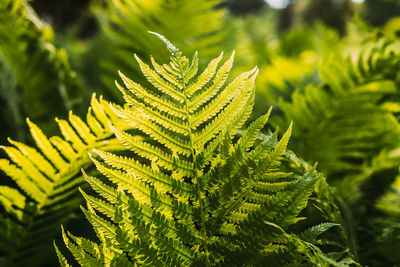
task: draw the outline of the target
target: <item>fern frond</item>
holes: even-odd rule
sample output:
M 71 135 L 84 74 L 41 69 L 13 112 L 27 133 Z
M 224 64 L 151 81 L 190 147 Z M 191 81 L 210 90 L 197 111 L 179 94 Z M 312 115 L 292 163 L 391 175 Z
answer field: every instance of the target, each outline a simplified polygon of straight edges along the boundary
M 129 129 L 128 125 L 121 121 L 112 111 L 108 103 L 101 98 L 97 100 L 93 94 L 92 105 L 87 116 L 91 122 L 87 124 L 74 114 L 69 113 L 69 120 L 57 120 L 63 137 L 55 136 L 48 138 L 37 125 L 26 119 L 37 148 L 31 147 L 19 142 L 9 139 L 11 146 L 2 146 L 9 159 L 0 159 L 0 169 L 8 175 L 15 183 L 18 189 L 5 186 L 0 186 L 0 204 L 5 213 L 1 220 L 5 227 L 5 231 L 12 233 L 16 230 L 19 232 L 9 236 L 6 232 L 0 242 L 0 248 L 7 261 L 16 266 L 26 266 L 26 264 L 39 264 L 46 261 L 47 256 L 37 257 L 39 251 L 46 251 L 51 244 L 51 240 L 55 237 L 60 224 L 70 219 L 70 213 L 74 212 L 80 200 L 77 191 L 78 186 L 82 185 L 83 181 L 80 171 L 81 168 L 86 168 L 92 164 L 87 154 L 92 148 L 98 148 L 107 151 L 115 151 L 123 148 L 113 135 L 108 125 L 111 120 L 116 128 Z
M 69 110 L 77 110 L 81 102 L 80 94 L 83 90 L 76 73 L 71 68 L 66 51 L 55 46 L 53 29 L 38 17 L 34 10 L 26 0 L 11 1 L 6 0 L 1 2 L 0 7 L 0 65 L 10 71 L 15 84 L 15 88 L 7 88 L 7 90 L 15 90 L 18 86 L 19 92 L 7 92 L 3 97 L 15 96 L 16 100 L 11 110 L 14 118 L 28 116 L 47 132 L 54 134 L 57 130 L 51 122 L 55 115 L 61 116 Z M 2 79 L 0 87 L 5 85 Z M 20 122 L 9 122 L 13 125 Z M 22 128 L 23 125 L 16 125 Z
M 299 238 L 308 242 L 315 242 L 318 237 L 323 233 L 331 228 L 335 226 L 338 226 L 338 224 L 330 223 L 324 223 L 312 227 L 303 232 L 299 235 Z
M 295 128 L 294 143 L 299 152 L 304 158 L 318 161 L 321 168 L 329 175 L 345 171 L 359 172 L 363 163 L 367 163 L 373 154 L 385 147 L 390 146 L 398 142 L 399 128 L 391 110 L 387 108 L 385 103 L 390 105 L 392 96 L 397 95 L 395 72 L 399 56 L 396 46 L 382 40 L 381 42 L 365 47 L 360 53 L 355 55 L 354 63 L 350 58 L 346 60 L 334 59 L 328 60 L 326 64 L 321 65 L 320 72 L 323 82 L 320 86 L 310 85 L 303 90 L 295 90 L 290 101 L 280 100 L 279 105 L 285 116 L 284 120 L 276 119 L 279 125 L 284 125 L 289 121 L 296 121 Z M 303 144 L 297 143 L 297 139 Z
M 114 112 L 143 135 L 135 136 L 115 125 L 110 125 L 110 129 L 131 154 L 117 155 L 97 149 L 91 150 L 102 160 L 92 157 L 92 161 L 108 181 L 104 182 L 97 178 L 83 174 L 98 196 L 82 191 L 88 207 L 83 210 L 101 242 L 96 246 L 114 250 L 113 259 L 122 255 L 133 264 L 161 264 L 174 266 L 225 265 L 241 265 L 261 262 L 272 255 L 281 255 L 298 245 L 295 234 L 286 233 L 290 226 L 300 220 L 299 214 L 306 206 L 320 175 L 312 168 L 297 175 L 285 171 L 281 166 L 292 129 L 292 124 L 278 142 L 276 133 L 268 137 L 260 136 L 272 110 L 254 122 L 244 131 L 239 131 L 250 115 L 254 102 L 254 81 L 257 74 L 257 68 L 243 74 L 227 86 L 223 86 L 232 64 L 233 56 L 218 70 L 218 64 L 222 58 L 222 54 L 211 62 L 204 72 L 196 77 L 197 53 L 192 63 L 174 46 L 162 36 L 156 35 L 167 44 L 171 54 L 171 63 L 160 65 L 153 60 L 154 70 L 139 60 L 144 75 L 155 88 L 145 89 L 121 75 L 127 87 L 134 88 L 130 91 L 120 88 L 128 102 L 123 108 L 110 105 Z M 78 263 L 94 259 L 101 265 L 107 264 L 106 259 L 95 253 L 91 253 L 93 246 L 78 249 L 69 239 L 64 241 Z M 80 238 L 71 237 L 76 243 L 81 244 Z M 297 256 L 304 258 L 304 254 L 298 252 Z
M 290 98 L 280 99 L 279 104 L 285 118 L 272 118 L 277 126 L 285 126 L 290 121 L 295 121 L 292 148 L 300 155 L 308 160 L 318 161 L 320 169 L 326 174 L 328 179 L 336 188 L 335 197 L 343 215 L 342 223 L 350 245 L 351 251 L 357 258 L 369 260 L 379 255 L 385 254 L 385 264 L 389 265 L 399 260 L 390 254 L 388 247 L 393 246 L 395 242 L 388 241 L 383 245 L 384 231 L 393 231 L 390 213 L 380 214 L 382 207 L 382 196 L 396 175 L 399 162 L 397 154 L 393 148 L 399 144 L 398 101 L 399 96 L 398 83 L 399 42 L 377 37 L 373 37 L 349 51 L 349 55 L 342 55 L 336 52 L 327 54 L 317 70 L 321 80 L 302 88 L 296 88 Z M 374 238 L 366 237 L 366 232 L 373 233 Z M 368 252 L 369 247 L 377 248 Z M 388 208 L 394 205 L 385 204 Z

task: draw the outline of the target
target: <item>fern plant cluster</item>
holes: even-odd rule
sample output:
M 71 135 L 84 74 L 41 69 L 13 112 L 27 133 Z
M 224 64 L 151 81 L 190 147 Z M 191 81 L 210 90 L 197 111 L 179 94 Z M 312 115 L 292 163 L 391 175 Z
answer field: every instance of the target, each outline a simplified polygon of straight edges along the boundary
M 2 117 L 11 117 L 2 134 L 8 137 L 8 145 L 1 146 L 0 225 L 0 265 L 19 266 L 54 266 L 58 260 L 61 266 L 391 266 L 400 261 L 397 251 L 400 247 L 399 140 L 399 74 L 400 44 L 390 29 L 395 28 L 396 19 L 389 22 L 382 32 L 368 27 L 356 20 L 347 24 L 347 35 L 342 37 L 321 24 L 294 29 L 280 36 L 272 33 L 273 14 L 261 12 L 256 16 L 231 18 L 219 1 L 209 0 L 183 1 L 110 0 L 92 3 L 90 12 L 100 24 L 99 32 L 90 40 L 68 40 L 68 33 L 60 39 L 48 24 L 41 21 L 27 1 L 0 1 L 0 100 L 8 99 Z M 116 103 L 105 101 L 88 89 L 102 87 L 101 93 Z M 214 57 L 222 50 L 231 51 L 236 46 L 236 53 Z M 113 83 L 117 67 L 121 79 Z M 164 36 L 174 41 L 183 51 L 176 48 Z M 268 27 L 257 27 L 266 21 L 272 21 Z M 82 109 L 84 102 L 90 102 L 88 111 Z M 56 117 L 56 123 L 49 123 L 48 116 Z M 57 48 L 61 40 L 67 50 Z M 56 125 L 62 134 L 54 136 Z M 88 90 L 82 93 L 82 84 Z
M 18 258 L 20 249 L 24 255 L 38 253 L 33 249 L 25 249 L 24 240 L 36 242 L 52 232 L 51 226 L 60 225 L 78 200 L 75 189 L 83 182 L 76 170 L 86 167 L 88 158 L 85 152 L 89 151 L 90 158 L 103 178 L 82 173 L 94 193 L 81 192 L 88 205 L 82 210 L 94 229 L 99 243 L 62 231 L 65 245 L 79 264 L 84 266 L 187 265 L 271 264 L 299 264 L 310 263 L 343 265 L 352 262 L 351 255 L 342 250 L 341 240 L 335 245 L 338 253 L 326 254 L 317 246 L 320 235 L 337 224 L 328 222 L 313 227 L 301 233 L 291 231 L 290 226 L 305 219 L 298 216 L 306 207 L 312 193 L 322 178 L 313 167 L 295 168 L 281 162 L 291 160 L 286 148 L 291 134 L 291 125 L 279 141 L 277 132 L 266 135 L 261 133 L 270 115 L 271 111 L 243 128 L 252 111 L 255 95 L 254 84 L 258 68 L 243 73 L 229 83 L 225 84 L 233 63 L 234 53 L 219 67 L 223 54 L 211 61 L 199 75 L 197 52 L 191 61 L 160 34 L 171 54 L 171 63 L 160 65 L 152 58 L 153 69 L 137 57 L 138 64 L 151 87 L 145 87 L 120 74 L 126 88 L 117 83 L 127 104 L 123 107 L 93 98 L 85 123 L 71 112 L 69 121 L 57 120 L 63 137 L 46 138 L 39 128 L 28 120 L 32 134 L 40 151 L 10 140 L 14 147 L 4 147 L 13 163 L 3 159 L 2 169 L 17 183 L 21 191 L 4 186 L 2 195 L 8 215 L 2 222 L 6 226 L 3 237 L 9 236 L 4 245 L 16 236 L 12 233 L 25 229 L 7 260 L 17 265 L 25 265 L 28 258 Z M 61 266 L 69 266 L 68 260 L 55 245 Z M 132 154 L 113 154 L 108 151 L 130 151 Z
M 291 144 L 296 153 L 307 160 L 316 160 L 320 169 L 326 176 L 334 191 L 336 202 L 339 206 L 343 217 L 343 224 L 347 236 L 353 241 L 349 243 L 351 249 L 361 263 L 381 266 L 393 264 L 399 260 L 394 252 L 398 246 L 398 229 L 396 225 L 397 217 L 390 210 L 395 210 L 397 205 L 393 198 L 396 193 L 395 179 L 398 174 L 398 146 L 399 129 L 398 114 L 399 92 L 398 78 L 399 44 L 398 40 L 391 40 L 374 31 L 358 37 L 353 35 L 349 36 L 349 40 L 335 41 L 330 37 L 329 32 L 318 36 L 328 35 L 327 40 L 336 48 L 332 51 L 322 51 L 320 65 L 313 70 L 305 69 L 301 79 L 277 73 L 272 79 L 264 76 L 264 86 L 258 83 L 258 90 L 262 91 L 279 110 L 276 116 L 272 116 L 272 124 L 281 127 L 294 120 L 294 132 Z M 305 50 L 298 59 L 291 57 L 282 59 L 292 61 L 300 66 L 304 53 L 316 53 Z M 363 44 L 350 49 L 345 43 L 350 41 L 358 38 Z M 266 71 L 276 66 L 263 67 Z M 307 38 L 299 33 L 299 38 Z M 317 30 L 321 31 L 318 25 Z
M 24 118 L 29 116 L 43 129 L 54 134 L 57 128 L 50 121 L 56 116 L 60 116 L 71 110 L 77 111 L 81 100 L 82 86 L 75 72 L 68 61 L 68 56 L 65 49 L 57 48 L 54 43 L 55 34 L 51 26 L 41 20 L 29 4 L 25 1 L 5 1 L 0 2 L 0 67 L 1 71 L 0 94 L 4 107 L 4 120 L 8 124 L 2 123 L 3 127 L 8 129 L 9 135 L 13 129 L 21 140 L 28 139 L 25 135 Z M 52 101 L 43 101 L 46 99 L 52 99 Z M 9 115 L 12 119 L 6 120 Z

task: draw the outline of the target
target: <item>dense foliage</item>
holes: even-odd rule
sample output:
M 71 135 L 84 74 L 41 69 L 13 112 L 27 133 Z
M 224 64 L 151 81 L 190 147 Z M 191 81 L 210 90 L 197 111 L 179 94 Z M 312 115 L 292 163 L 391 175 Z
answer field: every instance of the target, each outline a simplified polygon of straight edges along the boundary
M 303 6 L 293 4 L 292 19 L 298 26 L 284 32 L 276 32 L 284 16 L 268 9 L 253 15 L 235 17 L 217 0 L 173 1 L 108 0 L 91 2 L 87 12 L 99 27 L 90 35 L 81 36 L 85 26 L 80 22 L 59 33 L 42 20 L 25 0 L 0 0 L 0 86 L 2 145 L 0 196 L 0 265 L 21 266 L 54 266 L 58 262 L 63 266 L 132 266 L 136 265 L 167 266 L 259 265 L 266 266 L 392 266 L 400 262 L 397 251 L 400 247 L 400 127 L 398 116 L 400 109 L 400 42 L 398 38 L 400 19 L 393 18 L 380 28 L 374 28 L 357 18 L 347 20 L 341 15 L 338 30 L 328 28 L 320 22 L 311 24 L 300 17 L 320 8 L 310 0 Z M 322 21 L 335 26 L 328 18 L 322 16 Z M 366 2 L 366 7 L 376 5 L 373 0 Z M 375 24 L 383 19 L 373 18 Z

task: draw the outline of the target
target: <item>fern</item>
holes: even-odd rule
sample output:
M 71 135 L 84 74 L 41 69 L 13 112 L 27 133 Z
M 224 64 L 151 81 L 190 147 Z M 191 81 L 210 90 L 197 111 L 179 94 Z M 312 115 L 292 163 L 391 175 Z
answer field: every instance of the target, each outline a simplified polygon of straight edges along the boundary
M 394 146 L 398 141 L 399 131 L 397 122 L 392 112 L 397 110 L 397 106 L 391 98 L 397 94 L 396 75 L 398 55 L 396 44 L 383 41 L 367 46 L 357 56 L 353 61 L 349 57 L 346 62 L 335 59 L 328 60 L 320 68 L 320 74 L 324 83 L 319 86 L 309 85 L 304 90 L 299 89 L 294 92 L 290 101 L 282 100 L 278 103 L 285 116 L 284 120 L 276 119 L 277 125 L 283 125 L 286 121 L 296 121 L 294 141 L 298 153 L 307 159 L 317 160 L 322 169 L 328 176 L 344 172 L 360 172 L 363 164 L 368 162 L 375 153 L 386 147 Z
M 63 231 L 64 242 L 78 263 L 84 266 L 124 266 L 143 265 L 160 266 L 167 265 L 176 266 L 268 264 L 301 263 L 307 260 L 306 249 L 299 253 L 294 248 L 301 240 L 287 228 L 302 219 L 297 216 L 305 207 L 317 181 L 321 178 L 312 168 L 298 176 L 285 171 L 280 167 L 291 133 L 291 125 L 279 141 L 276 134 L 260 139 L 259 134 L 268 120 L 270 112 L 251 123 L 240 136 L 235 135 L 245 123 L 251 112 L 254 100 L 254 81 L 257 74 L 257 68 L 242 74 L 224 87 L 233 59 L 233 55 L 219 68 L 215 68 L 223 56 L 213 59 L 203 73 L 197 75 L 197 53 L 192 63 L 174 46 L 162 36 L 156 34 L 166 43 L 171 55 L 171 64 L 162 66 L 153 61 L 154 70 L 137 58 L 141 70 L 153 87 L 147 89 L 120 74 L 127 89 L 117 83 L 127 103 L 124 108 L 113 106 L 114 112 L 149 138 L 144 140 L 116 127 L 112 127 L 113 132 L 123 145 L 132 152 L 133 157 L 121 156 L 96 149 L 92 151 L 92 159 L 98 170 L 107 178 L 107 182 L 84 173 L 85 179 L 98 195 L 97 197 L 80 190 L 87 203 L 87 208 L 82 210 L 94 229 L 100 242 L 96 243 Z M 56 250 L 62 265 L 68 264 L 56 246 Z
M 87 116 L 87 124 L 78 117 L 70 112 L 69 121 L 57 119 L 62 135 L 47 138 L 36 124 L 27 119 L 31 134 L 38 148 L 31 147 L 19 142 L 8 139 L 11 145 L 2 147 L 10 159 L 0 159 L 0 169 L 12 179 L 16 186 L 0 185 L 0 206 L 3 214 L 0 218 L 0 249 L 6 263 L 17 266 L 38 266 L 52 259 L 43 252 L 49 252 L 49 247 L 52 239 L 56 236 L 59 225 L 73 218 L 73 213 L 81 201 L 77 193 L 78 186 L 82 185 L 83 181 L 80 168 L 89 168 L 92 164 L 87 153 L 90 149 L 97 148 L 106 151 L 122 150 L 122 147 L 112 134 L 108 126 L 111 120 L 116 127 L 126 130 L 129 126 L 115 115 L 110 108 L 108 103 L 101 98 L 97 99 L 93 96 Z
M 5 80 L 1 79 L 0 86 L 6 88 L 5 97 L 9 111 L 16 120 L 8 119 L 8 123 L 15 126 L 17 130 L 23 127 L 23 118 L 28 116 L 37 122 L 39 126 L 47 132 L 54 133 L 56 129 L 50 121 L 57 115 L 62 116 L 69 110 L 77 111 L 81 100 L 79 96 L 82 90 L 80 83 L 76 74 L 70 67 L 66 51 L 55 47 L 54 34 L 53 29 L 41 20 L 25 0 L 5 0 L 0 2 L 0 64 L 14 81 L 14 86 L 8 88 Z
M 304 89 L 300 88 L 293 93 L 291 100 L 282 100 L 278 103 L 286 118 L 275 117 L 273 121 L 282 126 L 290 120 L 295 121 L 293 149 L 301 156 L 308 160 L 317 160 L 321 169 L 327 176 L 329 182 L 335 186 L 336 198 L 344 219 L 343 224 L 351 244 L 351 250 L 362 263 L 375 265 L 374 258 L 385 253 L 385 245 L 379 237 L 381 231 L 380 227 L 376 227 L 376 219 L 381 217 L 375 207 L 376 202 L 394 177 L 399 162 L 394 148 L 398 147 L 399 125 L 395 115 L 399 112 L 397 75 L 399 56 L 398 43 L 379 38 L 378 42 L 369 41 L 361 46 L 346 59 L 338 58 L 326 59 L 319 69 L 323 85 L 310 85 Z M 396 262 L 387 257 L 376 262 L 389 264 Z M 376 252 L 369 250 L 370 246 L 376 248 Z
M 280 97 L 288 101 L 292 93 L 298 88 L 303 88 L 310 84 L 320 84 L 321 80 L 317 72 L 318 63 L 324 63 L 323 57 L 327 54 L 338 53 L 341 49 L 341 43 L 338 34 L 333 30 L 320 23 L 310 26 L 304 26 L 282 33 L 277 33 L 272 26 L 274 19 L 274 14 L 267 12 L 238 19 L 241 23 L 237 29 L 242 35 L 239 44 L 241 56 L 240 60 L 244 61 L 241 65 L 243 66 L 256 64 L 260 69 L 256 84 L 256 92 L 257 96 L 255 106 L 255 110 L 256 114 L 261 114 L 265 108 L 265 104 L 277 104 Z M 257 27 L 265 21 L 272 21 L 267 26 Z

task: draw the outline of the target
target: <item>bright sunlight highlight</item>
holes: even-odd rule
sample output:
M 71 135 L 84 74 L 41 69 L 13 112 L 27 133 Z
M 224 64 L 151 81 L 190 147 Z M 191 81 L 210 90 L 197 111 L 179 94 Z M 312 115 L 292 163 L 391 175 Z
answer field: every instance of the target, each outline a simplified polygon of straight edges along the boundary
M 289 4 L 289 0 L 265 0 L 272 8 L 281 9 L 285 8 Z

